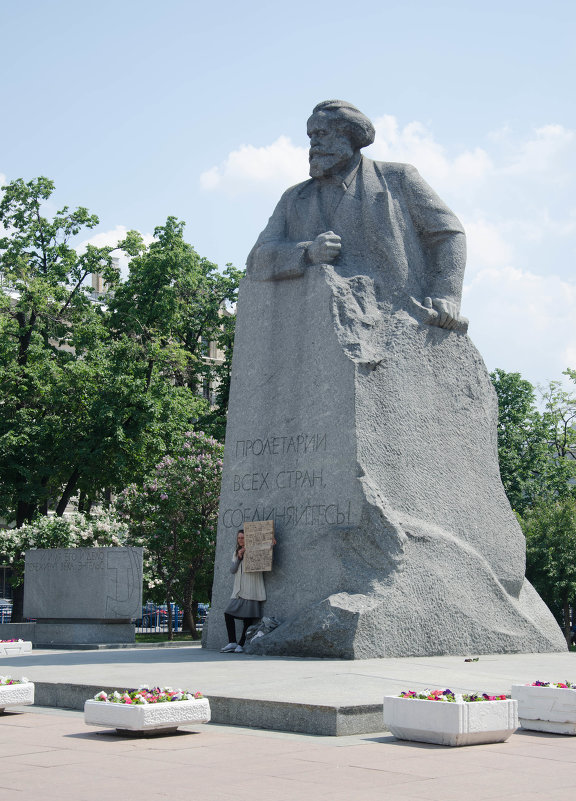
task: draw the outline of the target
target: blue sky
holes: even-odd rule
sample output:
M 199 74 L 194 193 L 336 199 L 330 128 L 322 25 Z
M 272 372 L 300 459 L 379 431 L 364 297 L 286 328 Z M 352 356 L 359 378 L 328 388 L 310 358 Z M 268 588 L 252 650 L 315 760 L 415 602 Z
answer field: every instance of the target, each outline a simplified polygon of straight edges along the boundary
M 489 367 L 517 371 L 535 383 L 558 378 L 565 367 L 576 367 L 576 116 L 574 100 L 576 4 L 572 1 L 428 2 L 423 0 L 346 2 L 219 2 L 123 0 L 86 3 L 63 0 L 0 0 L 0 29 L 3 69 L 0 138 L 0 174 L 4 181 L 46 175 L 56 182 L 55 205 L 84 205 L 101 218 L 95 242 L 112 243 L 133 227 L 148 235 L 171 214 L 186 221 L 186 236 L 200 254 L 223 266 L 228 261 L 240 267 L 284 188 L 307 177 L 305 121 L 316 102 L 335 97 L 352 101 L 376 122 L 378 137 L 367 156 L 413 163 L 464 222 L 470 246 L 462 311 L 470 318 L 470 334 Z

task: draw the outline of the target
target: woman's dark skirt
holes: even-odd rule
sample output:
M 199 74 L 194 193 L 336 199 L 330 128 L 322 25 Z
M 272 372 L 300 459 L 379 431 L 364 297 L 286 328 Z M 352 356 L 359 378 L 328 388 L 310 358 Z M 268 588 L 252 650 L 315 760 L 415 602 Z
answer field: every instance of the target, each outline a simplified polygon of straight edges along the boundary
M 240 598 L 232 598 L 224 611 L 228 614 L 235 618 L 244 619 L 248 618 L 257 619 L 261 619 L 261 602 L 259 601 Z

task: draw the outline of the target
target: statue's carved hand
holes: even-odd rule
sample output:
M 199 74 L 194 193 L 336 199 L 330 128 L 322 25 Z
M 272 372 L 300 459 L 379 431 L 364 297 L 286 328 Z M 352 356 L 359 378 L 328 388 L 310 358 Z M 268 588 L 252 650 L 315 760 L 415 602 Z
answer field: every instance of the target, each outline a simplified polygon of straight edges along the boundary
M 331 263 L 336 259 L 340 252 L 341 248 L 341 238 L 331 230 L 318 235 L 312 243 L 308 246 L 307 251 L 310 262 L 314 264 Z
M 468 325 L 468 319 L 460 315 L 458 305 L 451 301 L 446 300 L 442 298 L 434 298 L 426 297 L 423 304 L 424 308 L 430 310 L 430 316 L 428 323 L 445 329 L 466 332 Z

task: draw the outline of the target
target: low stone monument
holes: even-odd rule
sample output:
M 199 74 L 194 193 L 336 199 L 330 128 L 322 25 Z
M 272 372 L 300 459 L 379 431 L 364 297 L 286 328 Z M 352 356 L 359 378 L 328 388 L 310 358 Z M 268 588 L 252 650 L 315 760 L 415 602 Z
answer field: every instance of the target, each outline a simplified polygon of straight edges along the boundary
M 101 548 L 39 549 L 26 551 L 25 559 L 24 617 L 37 619 L 33 638 L 36 645 L 110 644 L 135 642 L 135 628 L 132 620 L 140 617 L 142 609 L 142 575 L 143 549 L 139 547 L 99 547 Z
M 308 123 L 311 179 L 286 191 L 250 255 L 239 295 L 212 605 L 203 645 L 217 649 L 227 641 L 222 613 L 233 589 L 229 567 L 238 528 L 247 521 L 274 520 L 276 541 L 273 571 L 265 574 L 267 597 L 263 612 L 284 622 L 244 650 L 265 654 L 352 658 L 566 650 L 566 643 L 552 615 L 525 578 L 525 540 L 501 485 L 497 453 L 497 400 L 483 361 L 466 334 L 468 323 L 459 313 L 465 261 L 465 233 L 459 221 L 410 165 L 369 161 L 359 151 L 374 140 L 373 124 L 348 102 L 330 101 L 317 105 Z

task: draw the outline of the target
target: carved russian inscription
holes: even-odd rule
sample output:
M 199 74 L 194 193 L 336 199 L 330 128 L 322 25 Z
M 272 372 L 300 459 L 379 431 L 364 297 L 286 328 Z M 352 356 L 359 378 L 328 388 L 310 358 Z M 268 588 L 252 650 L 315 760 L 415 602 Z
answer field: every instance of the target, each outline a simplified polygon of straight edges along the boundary
M 142 597 L 142 569 L 143 549 L 131 547 L 103 547 L 99 548 L 57 549 L 36 549 L 27 551 L 25 558 L 26 582 L 25 586 L 24 609 L 26 617 L 61 619 L 65 618 L 100 619 L 104 620 L 137 618 L 141 613 Z
M 326 457 L 330 455 L 330 439 L 325 432 L 269 435 L 236 440 L 234 450 L 236 468 L 229 477 L 232 492 L 238 496 L 238 504 L 221 510 L 221 524 L 228 529 L 238 528 L 248 523 L 270 520 L 283 529 L 299 526 L 344 525 L 350 524 L 352 512 L 350 500 L 329 496 L 330 486 L 330 475 L 325 463 Z M 262 460 L 262 469 L 253 469 L 259 465 Z

